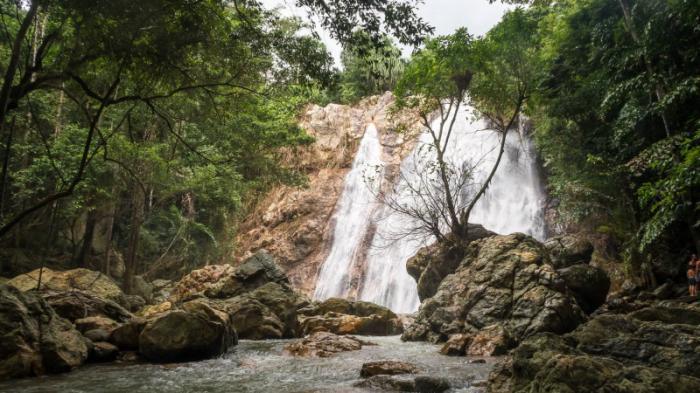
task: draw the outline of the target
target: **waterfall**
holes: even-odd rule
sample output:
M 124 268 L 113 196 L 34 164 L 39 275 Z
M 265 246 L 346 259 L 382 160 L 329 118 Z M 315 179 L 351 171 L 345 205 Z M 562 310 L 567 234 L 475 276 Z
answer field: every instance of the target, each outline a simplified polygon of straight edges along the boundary
M 529 139 L 518 132 L 511 131 L 507 137 L 504 157 L 486 193 L 477 203 L 470 217 L 470 222 L 482 224 L 488 229 L 498 233 L 524 232 L 543 241 L 545 234 L 543 213 L 544 199 L 534 153 Z M 419 302 L 415 281 L 406 271 L 406 262 L 422 247 L 435 240 L 424 236 L 396 236 L 403 230 L 412 226 L 412 218 L 392 211 L 388 206 L 384 206 L 375 217 L 377 227 L 367 257 L 367 271 L 360 295 L 361 299 L 384 305 L 396 312 L 413 312 L 418 308 Z M 446 158 L 458 167 L 473 168 L 473 183 L 482 184 L 497 157 L 500 135 L 487 128 L 484 121 L 471 119 L 469 108 L 464 108 L 460 112 L 445 154 Z M 420 185 L 419 174 L 426 172 L 426 164 L 434 160 L 434 154 L 429 147 L 429 135 L 426 131 L 420 138 L 414 150 L 401 165 L 402 176 L 394 189 L 394 200 L 402 203 L 413 204 L 418 203 L 406 185 Z
M 350 291 L 353 270 L 365 252 L 363 245 L 372 221 L 372 216 L 377 206 L 376 197 L 383 176 L 382 147 L 379 141 L 377 129 L 374 124 L 369 124 L 366 129 L 353 162 L 352 168 L 345 178 L 344 187 L 333 217 L 335 222 L 331 248 L 329 254 L 320 271 L 314 295 L 315 299 L 326 299 L 330 297 L 347 297 Z

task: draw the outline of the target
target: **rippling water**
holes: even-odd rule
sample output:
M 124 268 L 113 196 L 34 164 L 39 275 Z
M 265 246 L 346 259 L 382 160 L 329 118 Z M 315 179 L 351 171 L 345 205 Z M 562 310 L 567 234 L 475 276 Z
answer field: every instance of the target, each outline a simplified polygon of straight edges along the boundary
M 444 356 L 437 353 L 439 346 L 423 343 L 402 343 L 398 336 L 388 337 L 362 337 L 378 346 L 366 346 L 361 350 L 342 353 L 330 358 L 296 358 L 283 354 L 283 347 L 289 340 L 250 341 L 244 340 L 221 358 L 204 361 L 169 365 L 135 364 L 125 365 L 115 364 L 93 365 L 82 367 L 70 373 L 4 382 L 0 384 L 0 392 L 43 393 L 93 393 L 181 392 L 185 393 L 292 392 L 302 393 L 321 392 L 367 392 L 371 390 L 354 388 L 353 384 L 360 380 L 359 371 L 363 362 L 388 359 L 408 361 L 418 365 L 423 374 L 448 378 L 454 388 L 453 392 L 477 393 L 480 389 L 469 387 L 472 382 L 485 380 L 494 360 L 488 358 L 486 364 L 469 364 L 469 358 Z

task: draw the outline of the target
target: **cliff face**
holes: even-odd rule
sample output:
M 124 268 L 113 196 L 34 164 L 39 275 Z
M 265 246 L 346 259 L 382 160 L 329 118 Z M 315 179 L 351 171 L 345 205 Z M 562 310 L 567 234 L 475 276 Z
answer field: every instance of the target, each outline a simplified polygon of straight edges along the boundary
M 292 285 L 305 294 L 311 294 L 314 289 L 319 269 L 328 254 L 334 225 L 333 214 L 344 183 L 345 176 L 350 169 L 358 145 L 368 124 L 374 123 L 378 130 L 385 164 L 385 187 L 390 187 L 397 174 L 401 160 L 411 151 L 416 137 L 422 129 L 419 115 L 407 111 L 390 113 L 395 99 L 389 92 L 381 96 L 370 97 L 353 106 L 331 104 L 325 107 L 310 106 L 299 122 L 317 140 L 311 146 L 289 152 L 291 162 L 306 173 L 308 180 L 306 187 L 300 188 L 285 186 L 276 187 L 258 202 L 250 215 L 244 220 L 239 229 L 235 259 L 240 260 L 248 257 L 257 250 L 265 249 L 276 258 L 289 277 Z

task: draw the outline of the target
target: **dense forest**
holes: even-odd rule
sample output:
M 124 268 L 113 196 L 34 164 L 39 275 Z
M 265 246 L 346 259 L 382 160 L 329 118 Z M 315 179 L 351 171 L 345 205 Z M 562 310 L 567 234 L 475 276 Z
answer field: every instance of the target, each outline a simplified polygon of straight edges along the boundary
M 450 96 L 450 76 L 467 71 L 476 74 L 470 95 L 482 112 L 503 112 L 518 98 L 505 89 L 523 88 L 522 112 L 535 124 L 535 136 L 561 227 L 598 233 L 631 268 L 677 275 L 690 252 L 698 252 L 698 99 L 697 6 L 691 1 L 568 1 L 551 4 L 541 1 L 512 11 L 485 37 L 473 37 L 466 31 L 432 39 L 408 61 L 390 37 L 358 32 L 321 13 L 346 43 L 341 57 L 343 72 L 336 70 L 322 42 L 304 32 L 304 22 L 265 10 L 253 1 L 222 6 L 216 2 L 151 4 L 67 2 L 60 5 L 33 1 L 30 8 L 7 1 L 2 7 L 4 62 L 1 197 L 3 273 L 10 276 L 44 264 L 67 267 L 84 266 L 105 271 L 126 266 L 127 276 L 175 271 L 182 273 L 208 262 L 224 260 L 231 254 L 236 225 L 260 194 L 279 182 L 304 186 L 304 172 L 284 163 L 284 152 L 312 142 L 295 120 L 306 103 L 350 102 L 399 87 L 398 95 L 425 92 Z M 428 27 L 419 24 L 416 31 L 404 32 L 405 43 Z M 421 65 L 431 51 L 439 61 Z
M 0 0 L 0 366 L 0 380 L 69 370 L 93 359 L 166 363 L 259 353 L 258 343 L 242 342 L 239 355 L 226 352 L 242 340 L 301 339 L 290 344 L 275 342 L 261 352 L 323 359 L 370 344 L 346 334 L 385 336 L 403 334 L 401 341 L 381 338 L 372 355 L 350 355 L 348 364 L 332 363 L 339 371 L 363 361 L 361 389 L 444 392 L 459 383 L 480 392 L 619 392 L 700 389 L 700 354 L 700 312 L 696 300 L 700 279 L 700 171 L 700 3 L 696 0 L 489 0 L 473 7 L 501 7 L 503 15 L 485 34 L 474 34 L 467 25 L 442 36 L 421 16 L 423 0 L 294 0 L 299 17 L 258 0 Z M 531 200 L 521 203 L 537 207 L 524 230 L 500 231 L 480 221 L 486 201 L 497 186 Z M 405 216 L 395 239 L 416 238 L 416 244 L 371 249 L 385 210 Z M 489 151 L 471 161 L 454 153 L 455 140 L 469 141 L 466 128 L 490 133 Z M 329 254 L 346 270 L 334 273 L 341 291 L 329 299 L 311 295 Z M 302 366 L 285 362 L 270 367 L 270 380 L 250 382 L 261 392 L 276 388 L 276 372 L 297 373 L 304 367 L 325 384 L 321 361 Z M 534 161 L 527 190 L 508 189 L 501 172 L 522 166 L 525 155 Z M 417 365 L 370 361 L 394 356 L 425 359 Z M 370 280 L 372 255 L 387 262 L 381 277 Z M 322 29 L 343 51 L 336 60 L 320 35 Z M 343 202 L 342 193 L 358 192 L 375 199 Z M 390 297 L 415 301 L 398 311 Z M 488 358 L 460 363 L 442 355 Z M 399 279 L 408 280 L 410 296 L 399 292 Z M 45 267 L 56 281 L 40 286 Z M 408 382 L 387 375 L 420 374 Z M 364 295 L 372 285 L 383 287 L 377 296 Z M 132 373 L 160 373 L 164 370 L 145 367 Z M 409 159 L 410 152 L 424 149 L 427 155 Z M 314 391 L 315 385 L 295 386 L 296 391 Z M 359 172 L 364 164 L 378 179 Z M 444 346 L 433 352 L 423 341 Z M 452 367 L 460 373 L 437 378 Z

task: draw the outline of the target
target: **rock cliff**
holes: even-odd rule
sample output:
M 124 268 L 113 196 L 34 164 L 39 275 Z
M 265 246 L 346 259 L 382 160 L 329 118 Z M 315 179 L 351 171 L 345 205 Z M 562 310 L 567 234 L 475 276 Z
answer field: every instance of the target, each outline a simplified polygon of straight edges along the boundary
M 365 99 L 354 106 L 331 104 L 325 107 L 310 106 L 299 122 L 316 141 L 313 145 L 288 152 L 290 163 L 304 172 L 308 179 L 306 187 L 301 188 L 286 186 L 276 187 L 258 201 L 251 213 L 239 227 L 235 259 L 241 261 L 261 249 L 265 249 L 275 257 L 295 288 L 308 295 L 313 292 L 319 268 L 328 255 L 333 225 L 333 213 L 342 189 L 345 176 L 348 172 L 360 140 L 368 124 L 374 123 L 378 129 L 385 167 L 385 186 L 390 186 L 397 174 L 401 161 L 411 150 L 416 137 L 422 129 L 419 116 L 410 112 L 392 112 L 394 98 L 390 93 Z

